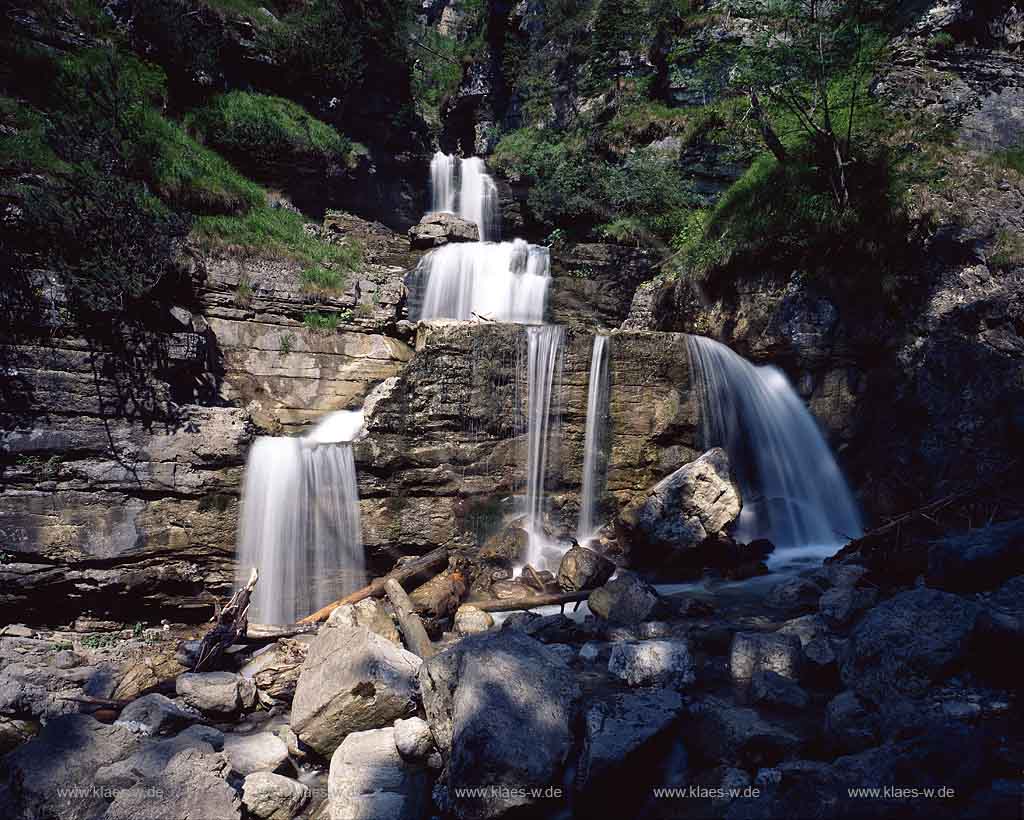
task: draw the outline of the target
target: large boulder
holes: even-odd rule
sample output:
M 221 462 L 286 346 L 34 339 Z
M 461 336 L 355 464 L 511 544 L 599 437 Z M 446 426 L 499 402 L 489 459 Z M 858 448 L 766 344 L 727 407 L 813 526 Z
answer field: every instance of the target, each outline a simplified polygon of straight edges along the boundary
M 613 645 L 608 666 L 609 672 L 631 686 L 659 686 L 683 688 L 695 680 L 694 665 L 686 640 L 648 640 L 644 641 L 618 642 Z
M 449 212 L 432 212 L 423 216 L 419 223 L 411 227 L 408 232 L 411 247 L 418 249 L 428 249 L 454 242 L 475 242 L 480 240 L 479 229 L 475 223 L 461 218 Z
M 595 551 L 576 544 L 565 553 L 560 563 L 557 575 L 557 583 L 562 590 L 570 592 L 598 587 L 606 583 L 614 573 L 616 568 L 614 563 Z
M 755 672 L 751 680 L 750 693 L 750 701 L 760 706 L 786 712 L 802 712 L 808 705 L 810 699 L 806 691 L 799 686 L 794 680 L 770 670 L 761 669 Z
M 837 695 L 827 704 L 824 731 L 824 739 L 828 750 L 834 754 L 854 754 L 877 744 L 879 735 L 877 719 L 876 715 L 868 710 L 865 703 L 852 691 L 848 690 Z
M 284 741 L 272 732 L 257 732 L 243 735 L 229 734 L 225 736 L 224 751 L 234 771 L 243 776 L 262 771 L 274 772 L 288 759 L 288 750 Z
M 156 693 L 144 696 L 128 704 L 122 711 L 118 719 L 117 724 L 143 735 L 165 734 L 179 730 L 199 720 L 201 716 L 196 712 L 184 709 L 166 696 Z
M 964 534 L 945 538 L 932 543 L 928 551 L 926 582 L 928 586 L 954 592 L 972 592 L 994 589 L 1011 577 L 1024 573 L 1024 518 L 1012 521 L 981 527 Z
M 649 620 L 659 602 L 659 596 L 652 586 L 631 573 L 622 573 L 619 577 L 593 591 L 588 598 L 588 605 L 592 613 L 614 624 L 629 625 Z
M 607 810 L 606 800 L 623 786 L 624 778 L 645 780 L 648 772 L 675 734 L 673 729 L 685 710 L 682 697 L 674 691 L 656 689 L 613 694 L 593 702 L 587 708 L 584 719 L 583 742 L 575 777 L 575 789 L 592 803 L 599 802 Z
M 425 662 L 419 673 L 423 703 L 437 745 L 447 762 L 447 784 L 454 814 L 460 818 L 491 818 L 530 804 L 536 799 L 529 791 L 537 787 L 541 792 L 560 782 L 573 742 L 572 722 L 580 691 L 572 671 L 556 661 L 541 644 L 517 630 L 503 630 L 467 637 L 457 645 Z M 462 789 L 480 789 L 474 795 L 459 794 Z M 543 805 L 554 805 L 548 798 Z
M 354 604 L 346 604 L 335 609 L 328 618 L 326 623 L 329 628 L 338 626 L 352 628 L 363 627 L 383 637 L 400 646 L 402 642 L 397 628 L 393 620 L 387 611 L 382 601 L 374 598 L 367 598 Z
M 952 675 L 963 665 L 978 615 L 979 605 L 956 595 L 922 587 L 899 594 L 872 609 L 859 623 L 852 633 L 841 667 L 842 678 L 846 686 L 879 705 L 897 694 L 912 696 L 923 695 L 937 683 Z
M 698 757 L 710 763 L 739 764 L 747 769 L 773 765 L 783 760 L 795 758 L 802 745 L 802 740 L 787 729 L 764 719 L 753 709 L 734 705 L 718 698 L 708 696 L 694 703 L 690 709 L 688 738 L 692 739 L 693 749 Z
M 212 672 L 208 673 L 184 673 L 177 678 L 175 686 L 177 694 L 185 704 L 213 717 L 228 717 L 253 708 L 257 700 L 256 687 L 252 681 L 238 674 L 227 672 Z
M 749 682 L 758 671 L 769 671 L 796 680 L 799 675 L 802 652 L 800 639 L 795 635 L 778 633 L 751 633 L 736 633 L 733 639 L 730 655 L 730 669 L 733 679 L 739 682 Z
M 349 733 L 388 726 L 397 718 L 405 717 L 413 712 L 417 673 L 422 659 L 365 628 L 335 627 L 321 630 L 310 648 L 300 674 L 292 704 L 291 727 L 300 740 L 322 755 L 331 755 Z
M 394 727 L 355 732 L 348 735 L 332 755 L 328 780 L 329 820 L 418 820 L 425 817 L 430 805 L 430 782 L 425 767 L 403 761 L 396 746 Z
M 243 784 L 242 801 L 249 814 L 257 820 L 292 820 L 310 799 L 311 793 L 309 787 L 293 779 L 268 772 L 256 772 L 246 777 Z
M 693 549 L 716 537 L 727 535 L 738 518 L 742 505 L 739 489 L 731 475 L 728 457 L 722 448 L 714 448 L 671 474 L 654 486 L 644 497 L 630 505 L 621 514 L 622 521 L 653 546 L 677 550 Z
M 64 820 L 92 820 L 102 817 L 108 803 L 101 790 L 80 789 L 91 783 L 95 771 L 132 753 L 140 742 L 134 734 L 123 727 L 101 724 L 90 716 L 75 714 L 50 719 L 38 736 L 14 750 L 4 759 L 3 776 L 7 792 L 4 808 L 8 816 L 34 820 L 57 818 Z

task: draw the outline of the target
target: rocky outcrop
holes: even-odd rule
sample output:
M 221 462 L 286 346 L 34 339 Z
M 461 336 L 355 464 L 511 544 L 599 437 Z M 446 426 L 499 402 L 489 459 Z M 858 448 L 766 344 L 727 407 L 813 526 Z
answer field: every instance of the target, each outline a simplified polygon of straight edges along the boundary
M 931 587 L 953 592 L 976 592 L 996 588 L 1011 577 L 1024 573 L 1024 520 L 1017 520 L 978 528 L 961 535 L 950 536 L 936 541 L 928 549 L 926 582 Z
M 474 223 L 447 212 L 429 212 L 416 224 L 408 232 L 411 247 L 418 249 L 430 249 L 453 242 L 480 242 L 479 227 Z
M 551 252 L 552 279 L 549 296 L 549 321 L 570 327 L 591 328 L 618 328 L 629 315 L 633 295 L 639 285 L 651 278 L 654 272 L 652 256 L 647 250 L 616 245 L 596 243 L 555 245 Z

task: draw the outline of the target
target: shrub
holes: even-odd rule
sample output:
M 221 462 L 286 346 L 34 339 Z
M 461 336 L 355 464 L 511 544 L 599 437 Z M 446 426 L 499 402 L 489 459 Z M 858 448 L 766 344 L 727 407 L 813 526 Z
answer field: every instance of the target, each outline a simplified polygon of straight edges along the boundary
M 339 324 L 339 316 L 333 313 L 310 312 L 303 315 L 303 324 L 309 329 L 317 332 L 328 333 L 336 331 Z
M 953 36 L 947 32 L 939 32 L 928 39 L 926 46 L 928 51 L 935 55 L 940 55 L 950 50 L 955 46 L 956 42 Z
M 242 91 L 233 91 L 217 97 L 204 107 L 189 115 L 186 122 L 203 141 L 232 156 L 244 157 L 247 163 L 266 165 L 298 160 L 309 160 L 353 162 L 354 144 L 330 126 L 311 116 L 299 105 L 283 98 Z

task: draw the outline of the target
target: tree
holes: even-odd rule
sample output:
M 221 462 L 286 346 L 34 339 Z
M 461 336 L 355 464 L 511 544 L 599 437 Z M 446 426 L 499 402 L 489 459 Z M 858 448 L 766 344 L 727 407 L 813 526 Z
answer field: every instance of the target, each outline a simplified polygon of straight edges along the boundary
M 794 129 L 811 145 L 814 158 L 827 178 L 837 208 L 841 213 L 850 203 L 849 167 L 855 162 L 854 125 L 862 101 L 859 95 L 866 73 L 876 57 L 871 41 L 859 19 L 857 4 L 827 4 L 819 0 L 734 0 L 730 5 L 730 12 L 754 21 L 754 41 L 742 50 L 733 78 L 749 96 L 752 114 L 767 147 L 783 166 L 792 160 L 780 132 Z

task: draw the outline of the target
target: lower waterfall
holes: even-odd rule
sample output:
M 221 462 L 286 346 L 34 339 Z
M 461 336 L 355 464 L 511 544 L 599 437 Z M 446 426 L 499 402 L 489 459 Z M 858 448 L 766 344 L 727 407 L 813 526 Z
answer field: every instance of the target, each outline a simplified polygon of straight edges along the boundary
M 704 447 L 723 446 L 727 451 L 744 499 L 737 538 L 747 541 L 764 536 L 781 549 L 797 547 L 830 552 L 864 531 L 858 506 L 817 423 L 780 369 L 772 366 L 757 367 L 722 344 L 700 336 L 689 336 L 687 342 L 695 384 L 703 399 Z
M 526 373 L 527 395 L 526 524 L 530 545 L 526 562 L 538 569 L 546 563 L 544 552 L 548 541 L 544 526 L 544 501 L 552 414 L 551 410 L 553 393 L 560 380 L 564 335 L 564 328 L 555 324 L 527 328 L 527 350 Z
M 252 567 L 258 567 L 261 576 L 252 599 L 249 621 L 286 625 L 365 585 L 365 574 L 355 466 L 351 443 L 362 430 L 362 413 L 338 412 L 329 415 L 305 438 L 283 437 L 260 437 L 253 443 L 248 456 L 242 497 L 237 562 L 239 584 L 244 584 Z
M 609 336 L 595 335 L 593 345 L 589 376 L 582 484 L 577 532 L 577 541 L 585 543 L 593 538 L 599 527 L 597 519 L 597 509 L 607 455 L 606 438 L 607 417 L 609 400 L 608 349 Z

